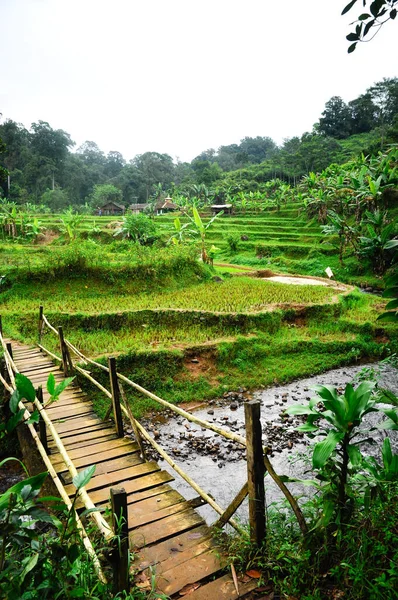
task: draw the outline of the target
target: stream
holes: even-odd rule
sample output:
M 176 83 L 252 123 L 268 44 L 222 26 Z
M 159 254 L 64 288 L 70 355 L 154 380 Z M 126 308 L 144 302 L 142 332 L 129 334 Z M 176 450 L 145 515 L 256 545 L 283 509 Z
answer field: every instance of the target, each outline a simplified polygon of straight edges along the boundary
M 296 477 L 312 478 L 309 472 L 310 453 L 305 435 L 295 431 L 295 427 L 304 422 L 307 417 L 299 416 L 291 417 L 284 413 L 286 408 L 295 403 L 306 403 L 314 394 L 311 388 L 316 384 L 328 384 L 337 387 L 341 393 L 346 385 L 366 369 L 368 379 L 370 373 L 380 372 L 380 385 L 398 394 L 398 369 L 388 364 L 374 363 L 335 369 L 316 376 L 298 380 L 286 385 L 275 386 L 249 393 L 243 387 L 235 392 L 226 392 L 223 398 L 209 402 L 194 411 L 196 416 L 221 426 L 225 429 L 245 436 L 244 415 L 244 400 L 257 399 L 261 401 L 261 419 L 263 434 L 263 444 L 270 448 L 269 455 L 276 473 Z M 240 446 L 167 410 L 166 416 L 153 414 L 144 424 L 161 445 L 192 479 L 214 498 L 221 507 L 226 508 L 247 480 L 245 450 Z M 154 456 L 161 466 L 175 477 L 174 486 L 187 500 L 198 495 L 164 460 Z M 265 480 L 267 505 L 282 499 L 283 495 L 268 475 Z M 377 444 L 363 446 L 364 452 L 377 456 L 386 433 L 382 430 L 371 434 Z M 218 517 L 212 508 L 206 505 L 198 509 L 209 524 Z M 311 493 L 311 488 L 290 483 L 291 490 L 298 495 Z M 242 521 L 247 521 L 247 502 L 242 505 L 237 514 Z M 398 431 L 388 433 L 396 452 L 398 448 Z M 381 418 L 373 413 L 367 417 Z M 368 418 L 369 423 L 375 419 Z

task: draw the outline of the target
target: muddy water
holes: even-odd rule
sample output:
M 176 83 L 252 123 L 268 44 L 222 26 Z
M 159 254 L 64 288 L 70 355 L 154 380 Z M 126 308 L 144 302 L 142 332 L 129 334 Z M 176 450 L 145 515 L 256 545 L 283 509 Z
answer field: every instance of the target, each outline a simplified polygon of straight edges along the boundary
M 295 427 L 304 421 L 305 417 L 290 417 L 283 412 L 288 406 L 308 400 L 314 395 L 311 389 L 315 384 L 331 384 L 341 389 L 364 369 L 380 370 L 381 385 L 398 394 L 398 370 L 388 365 L 369 364 L 332 370 L 321 375 L 300 380 L 286 385 L 272 387 L 249 394 L 243 389 L 233 392 L 226 392 L 223 399 L 213 401 L 195 412 L 197 416 L 221 426 L 225 429 L 245 436 L 243 402 L 249 398 L 258 399 L 261 403 L 261 417 L 264 444 L 270 448 L 272 463 L 277 473 L 298 477 L 304 476 L 309 467 L 309 450 L 305 436 L 295 431 Z M 247 479 L 245 453 L 240 446 L 181 418 L 170 417 L 166 422 L 153 421 L 146 423 L 158 441 L 183 469 L 225 509 Z M 176 477 L 175 486 L 187 499 L 197 495 L 192 488 L 173 471 L 165 461 L 160 461 L 160 465 Z M 281 493 L 269 476 L 265 478 L 267 505 L 281 498 Z M 216 519 L 216 514 L 209 506 L 199 509 L 209 523 Z M 296 494 L 311 493 L 311 489 L 291 484 L 291 488 Z M 379 448 L 386 434 L 380 431 L 372 434 Z M 247 506 L 243 505 L 238 515 L 243 521 L 247 520 Z M 398 449 L 398 432 L 389 432 L 394 446 Z M 368 447 L 366 451 L 373 454 L 377 453 L 377 447 Z

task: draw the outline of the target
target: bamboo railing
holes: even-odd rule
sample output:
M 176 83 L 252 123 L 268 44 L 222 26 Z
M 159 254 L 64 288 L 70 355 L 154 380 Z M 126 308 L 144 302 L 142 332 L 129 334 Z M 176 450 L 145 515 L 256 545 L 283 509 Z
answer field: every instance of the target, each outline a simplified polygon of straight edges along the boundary
M 119 382 L 126 384 L 147 397 L 184 418 L 229 440 L 237 443 L 248 449 L 247 439 L 235 433 L 227 431 L 213 423 L 203 420 L 156 395 L 125 376 L 116 371 L 115 359 L 109 359 L 106 366 L 86 356 L 63 336 L 62 328 L 57 329 L 51 325 L 45 315 L 42 307 L 40 307 L 39 320 L 39 347 L 50 356 L 55 355 L 41 345 L 41 338 L 45 326 L 58 337 L 62 358 L 56 357 L 61 362 L 61 366 L 66 374 L 73 368 L 104 393 L 112 402 L 106 414 L 107 419 L 113 411 L 118 433 L 123 435 L 122 411 L 131 424 L 141 450 L 143 437 L 168 463 L 220 516 L 214 525 L 220 527 L 228 523 L 234 527 L 239 533 L 246 533 L 239 524 L 231 518 L 248 494 L 250 486 L 246 483 L 228 507 L 224 510 L 168 455 L 152 437 L 148 431 L 134 418 L 124 393 Z M 309 531 L 301 510 L 297 502 L 285 484 L 275 471 L 267 455 L 267 448 L 257 448 L 255 462 L 260 460 L 265 468 L 265 474 L 268 473 L 287 499 L 296 517 L 301 530 L 304 535 Z M 109 374 L 110 378 L 112 391 L 110 392 L 92 376 L 90 372 L 73 363 L 69 352 L 74 352 L 79 361 L 87 365 L 91 365 Z M 119 401 L 124 400 L 124 405 Z
M 59 494 L 69 512 L 75 509 L 65 489 L 54 468 L 43 444 L 32 423 L 28 422 L 32 415 L 21 400 L 19 401 L 18 408 L 24 411 L 23 416 L 23 420 L 26 424 L 30 432 L 45 466 L 49 473 Z M 9 379 L 9 383 L 0 373 L 0 381 L 8 392 L 11 394 L 16 390 L 15 375 L 19 372 L 13 360 L 2 334 L 1 323 L 0 325 L 0 341 L 3 349 L 5 362 Z M 103 583 L 107 582 L 100 563 L 92 544 L 82 523 L 78 515 L 75 510 L 76 527 L 86 549 L 93 562 L 97 574 L 99 578 Z M 39 401 L 35 398 L 34 404 L 45 421 L 52 435 L 55 430 L 47 414 Z M 109 538 L 110 529 L 107 523 L 101 522 L 102 531 Z M 60 451 L 61 446 L 65 455 L 66 453 L 62 443 L 57 435 L 53 439 Z M 104 530 L 104 523 L 106 523 L 106 531 Z M 90 501 L 92 507 L 96 508 L 91 501 Z M 74 469 L 75 474 L 77 474 L 75 467 Z M 70 465 L 72 463 L 68 457 Z

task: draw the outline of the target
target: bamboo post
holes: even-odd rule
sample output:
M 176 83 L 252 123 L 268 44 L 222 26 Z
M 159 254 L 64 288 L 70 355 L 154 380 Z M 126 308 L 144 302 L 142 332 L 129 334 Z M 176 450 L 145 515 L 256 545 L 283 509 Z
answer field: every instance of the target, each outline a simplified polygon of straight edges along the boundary
M 39 307 L 39 315 L 38 334 L 38 339 L 39 343 L 41 343 L 43 328 L 44 324 L 43 317 L 43 307 L 41 304 Z
M 123 401 L 128 413 L 130 422 L 132 426 L 135 437 L 139 447 L 142 458 L 146 461 L 146 456 L 144 447 L 142 437 L 136 423 L 136 421 L 132 413 L 130 405 L 127 397 L 121 384 L 119 384 L 120 391 Z
M 116 368 L 116 359 L 113 357 L 109 357 L 108 361 L 112 399 L 113 411 L 115 422 L 116 430 L 118 437 L 124 437 L 123 425 L 123 421 L 121 409 L 120 398 L 120 392 Z
M 250 401 L 245 403 L 245 416 L 247 448 L 246 446 L 247 460 L 248 486 L 249 500 L 249 515 L 250 533 L 251 541 L 259 547 L 262 543 L 266 536 L 265 501 L 265 496 L 264 479 L 265 473 L 262 443 L 262 434 L 260 416 L 260 401 Z
M 47 437 L 47 432 L 46 425 L 40 414 L 39 426 L 39 430 L 40 440 L 47 454 L 49 454 L 48 442 Z M 36 394 L 37 398 L 42 405 L 43 403 L 43 391 L 41 386 L 40 385 L 37 389 Z
M 111 488 L 110 493 L 112 512 L 112 526 L 115 536 L 113 560 L 113 575 L 114 593 L 117 594 L 121 592 L 129 592 L 129 547 L 128 524 L 128 518 L 127 495 L 124 488 Z
M 67 355 L 66 351 L 67 351 L 64 339 L 62 326 L 58 326 L 58 332 L 62 362 L 62 367 L 65 377 L 68 377 L 68 364 Z
M 12 344 L 9 342 L 6 343 L 7 350 L 9 354 L 11 359 L 13 359 Z

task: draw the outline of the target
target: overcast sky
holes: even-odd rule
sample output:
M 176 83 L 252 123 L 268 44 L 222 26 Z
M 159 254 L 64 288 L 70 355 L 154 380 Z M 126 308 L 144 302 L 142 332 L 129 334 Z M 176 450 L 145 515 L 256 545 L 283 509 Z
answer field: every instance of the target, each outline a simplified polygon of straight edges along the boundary
M 354 53 L 348 56 L 345 36 L 360 6 L 344 18 L 339 15 L 347 0 L 129 0 L 0 0 L 0 113 L 27 126 L 40 119 L 69 132 L 77 146 L 86 140 L 95 141 L 103 151 L 118 150 L 128 159 L 147 151 L 167 153 L 182 160 L 191 160 L 203 150 L 238 142 L 245 136 L 270 136 L 277 142 L 310 130 L 321 114 L 325 103 L 331 96 L 338 95 L 348 102 L 381 78 L 397 76 L 398 23 L 388 23 L 371 43 L 358 45 Z

